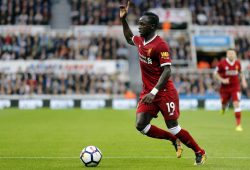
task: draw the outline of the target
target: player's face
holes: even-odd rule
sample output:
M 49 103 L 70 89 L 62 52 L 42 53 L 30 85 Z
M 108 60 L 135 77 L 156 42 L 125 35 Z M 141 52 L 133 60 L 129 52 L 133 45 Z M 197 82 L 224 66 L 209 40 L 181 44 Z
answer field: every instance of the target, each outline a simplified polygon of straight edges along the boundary
M 142 16 L 139 20 L 139 32 L 142 37 L 144 37 L 150 34 L 154 27 L 153 26 L 150 22 L 150 20 L 148 16 Z
M 236 52 L 233 50 L 228 50 L 227 53 L 227 57 L 230 61 L 234 61 L 236 58 Z

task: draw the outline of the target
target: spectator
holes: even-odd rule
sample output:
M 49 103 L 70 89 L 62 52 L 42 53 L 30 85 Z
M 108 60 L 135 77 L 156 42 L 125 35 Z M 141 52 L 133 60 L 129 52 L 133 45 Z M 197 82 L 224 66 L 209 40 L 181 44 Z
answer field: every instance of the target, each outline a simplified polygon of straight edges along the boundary
M 178 1 L 171 1 L 149 0 L 141 1 L 143 0 L 136 0 L 131 3 L 131 8 L 129 13 L 128 20 L 131 24 L 136 24 L 136 17 L 134 16 L 142 15 L 141 11 L 146 11 L 151 8 L 161 7 L 164 8 L 188 8 L 191 12 L 192 16 L 192 20 L 194 24 L 203 25 L 250 25 L 250 1 L 239 1 L 235 0 L 227 1 L 202 0 L 196 1 L 192 0 Z M 73 0 L 69 0 L 71 5 L 71 13 L 72 23 L 75 25 L 88 25 L 86 24 L 95 25 L 117 25 L 119 22 L 118 13 L 119 5 L 119 1 L 110 0 L 100 1 L 89 1 Z
M 9 25 L 9 24 L 13 25 L 17 24 L 24 25 L 47 25 L 49 24 L 50 16 L 51 10 L 50 12 L 51 1 L 49 0 L 42 0 L 44 1 L 38 0 L 31 0 L 27 1 L 15 0 L 3 0 L 1 1 L 0 2 L 0 25 Z
M 97 60 L 108 59 L 127 59 L 128 51 L 127 47 L 122 43 L 119 42 L 118 39 L 108 36 L 110 35 L 105 36 L 101 35 L 84 36 L 80 36 L 76 37 L 72 35 L 59 35 L 53 36 L 49 33 L 44 33 L 40 35 L 23 34 L 15 35 L 14 34 L 0 35 L 0 60 L 30 59 L 40 60 L 53 59 L 72 59 L 70 60 L 79 59 Z

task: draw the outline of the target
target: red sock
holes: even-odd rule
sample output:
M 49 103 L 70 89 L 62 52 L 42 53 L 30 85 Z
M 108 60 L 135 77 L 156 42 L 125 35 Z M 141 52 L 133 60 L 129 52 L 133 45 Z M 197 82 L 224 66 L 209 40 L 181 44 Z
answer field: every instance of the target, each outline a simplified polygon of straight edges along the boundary
M 241 124 L 241 112 L 235 112 L 235 114 L 236 122 L 237 126 Z
M 149 130 L 146 134 L 148 136 L 153 138 L 164 139 L 169 140 L 173 142 L 176 141 L 177 138 L 175 136 L 168 132 L 157 127 L 153 125 L 152 124 Z
M 181 131 L 175 135 L 176 137 L 180 139 L 182 143 L 186 145 L 188 147 L 192 149 L 195 153 L 200 152 L 203 154 L 204 154 L 204 150 L 200 148 L 198 144 L 197 144 L 193 138 L 189 133 L 189 132 L 184 129 L 181 129 Z

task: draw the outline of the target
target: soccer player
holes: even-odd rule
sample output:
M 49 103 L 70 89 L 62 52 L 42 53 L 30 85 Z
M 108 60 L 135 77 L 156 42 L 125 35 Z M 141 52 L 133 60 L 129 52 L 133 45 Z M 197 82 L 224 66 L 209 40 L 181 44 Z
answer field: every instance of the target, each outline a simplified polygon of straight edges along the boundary
M 190 134 L 178 124 L 179 110 L 179 99 L 177 91 L 173 83 L 169 78 L 171 74 L 171 62 L 168 44 L 160 37 L 156 33 L 159 22 L 159 18 L 156 14 L 149 12 L 144 13 L 142 17 L 139 20 L 139 30 L 140 36 L 134 36 L 126 20 L 130 1 L 128 1 L 127 6 L 120 6 L 120 18 L 122 23 L 124 36 L 130 45 L 134 45 L 138 48 L 139 60 L 141 70 L 143 86 L 140 96 L 140 100 L 137 107 L 136 116 L 136 129 L 143 134 L 153 138 L 164 139 L 172 141 L 176 149 L 177 157 L 181 157 L 182 149 L 179 140 L 194 151 L 196 156 L 194 165 L 202 165 L 206 159 L 205 151 L 198 145 Z M 150 124 L 151 120 L 156 117 L 159 111 L 162 113 L 169 132 Z
M 239 74 L 241 79 L 243 88 L 247 88 L 247 83 L 245 78 L 241 71 L 241 65 L 239 61 L 237 58 L 236 53 L 234 49 L 228 49 L 226 53 L 226 59 L 221 60 L 215 70 L 214 75 L 217 80 L 221 83 L 220 89 L 220 93 L 222 106 L 222 113 L 224 114 L 228 103 L 231 98 L 233 102 L 234 111 L 236 122 L 236 131 L 241 131 L 243 130 L 241 124 L 241 110 L 239 102 L 240 100 L 240 85 Z

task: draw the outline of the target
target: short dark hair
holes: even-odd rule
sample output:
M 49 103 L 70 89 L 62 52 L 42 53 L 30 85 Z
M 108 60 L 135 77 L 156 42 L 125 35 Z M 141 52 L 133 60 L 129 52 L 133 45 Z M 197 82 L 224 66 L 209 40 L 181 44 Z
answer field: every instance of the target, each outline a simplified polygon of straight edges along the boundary
M 150 19 L 150 23 L 155 25 L 155 28 L 157 28 L 159 24 L 159 19 L 158 15 L 154 14 L 156 13 L 150 12 L 144 12 L 143 14 L 144 16 L 148 16 Z

